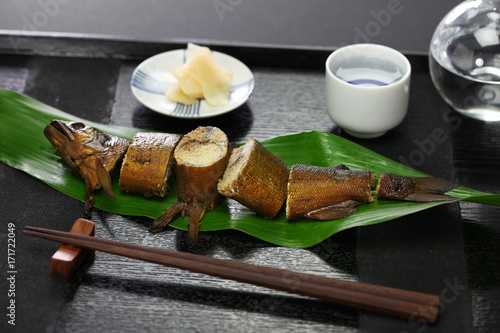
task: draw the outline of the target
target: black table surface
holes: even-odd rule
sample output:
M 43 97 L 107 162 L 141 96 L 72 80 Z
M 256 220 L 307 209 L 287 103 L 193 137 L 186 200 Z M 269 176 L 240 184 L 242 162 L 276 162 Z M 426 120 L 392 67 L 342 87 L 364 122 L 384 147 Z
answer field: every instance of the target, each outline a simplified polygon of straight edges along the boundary
M 465 202 L 445 205 L 380 224 L 343 231 L 310 248 L 302 249 L 275 246 L 236 231 L 203 232 L 197 245 L 185 244 L 185 232 L 171 228 L 156 235 L 147 231 L 152 219 L 118 215 L 95 209 L 89 218 L 96 223 L 96 236 L 257 264 L 435 294 L 442 296 L 440 315 L 436 325 L 425 325 L 416 321 L 399 319 L 262 288 L 101 253 L 91 253 L 70 283 L 55 281 L 49 276 L 50 259 L 58 244 L 21 235 L 23 227 L 28 225 L 68 230 L 76 219 L 83 217 L 83 204 L 52 189 L 40 181 L 0 162 L 1 279 L 0 286 L 1 310 L 0 332 L 191 332 L 495 332 L 500 330 L 500 208 Z M 498 193 L 500 181 L 500 124 L 482 122 L 460 116 L 443 101 L 432 85 L 425 56 L 409 55 L 413 70 L 409 111 L 403 123 L 380 138 L 367 140 L 350 137 L 330 120 L 325 109 L 323 65 L 329 52 L 322 50 L 212 45 L 217 49 L 238 57 L 250 67 L 255 77 L 255 90 L 248 102 L 232 112 L 214 118 L 184 120 L 160 115 L 141 105 L 132 95 L 129 84 L 133 69 L 148 56 L 181 45 L 148 42 L 53 36 L 18 36 L 25 48 L 8 51 L 13 35 L 4 35 L 0 40 L 0 87 L 18 91 L 64 111 L 92 121 L 167 132 L 186 133 L 199 125 L 214 125 L 225 131 L 232 142 L 244 142 L 249 136 L 261 141 L 274 136 L 313 130 L 326 131 L 349 139 L 390 158 L 432 175 L 450 179 L 470 188 Z M 8 323 L 8 284 L 6 267 L 8 223 L 14 224 L 16 244 L 15 327 Z M 434 130 L 443 130 L 447 139 L 431 143 Z

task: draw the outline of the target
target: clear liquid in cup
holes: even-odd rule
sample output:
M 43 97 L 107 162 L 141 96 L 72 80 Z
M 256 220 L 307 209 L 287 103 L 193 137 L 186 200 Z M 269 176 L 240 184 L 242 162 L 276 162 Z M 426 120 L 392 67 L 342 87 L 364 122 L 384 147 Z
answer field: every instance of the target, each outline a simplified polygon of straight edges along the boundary
M 400 68 L 393 62 L 368 56 L 360 56 L 356 55 L 349 58 L 331 70 L 333 74 L 342 80 L 351 84 L 368 87 L 377 87 L 384 86 L 399 81 L 404 75 Z

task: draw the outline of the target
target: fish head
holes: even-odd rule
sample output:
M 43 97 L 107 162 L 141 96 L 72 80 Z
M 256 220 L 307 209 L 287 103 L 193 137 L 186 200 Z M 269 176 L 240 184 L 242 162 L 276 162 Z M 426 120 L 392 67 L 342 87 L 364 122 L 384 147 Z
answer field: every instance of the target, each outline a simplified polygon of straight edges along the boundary
M 80 122 L 71 122 L 59 120 L 53 120 L 50 124 L 46 126 L 44 133 L 47 138 L 60 154 L 68 161 L 68 158 L 74 161 L 82 159 L 89 156 L 104 154 L 108 149 L 107 138 L 105 134 L 95 129 Z M 71 165 L 73 163 L 67 162 Z

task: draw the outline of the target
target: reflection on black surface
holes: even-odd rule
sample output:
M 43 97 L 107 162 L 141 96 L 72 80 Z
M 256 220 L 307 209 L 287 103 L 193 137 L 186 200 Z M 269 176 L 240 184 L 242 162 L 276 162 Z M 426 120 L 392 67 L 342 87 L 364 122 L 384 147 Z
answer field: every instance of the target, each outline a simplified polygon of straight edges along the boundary
M 181 283 L 163 282 L 122 278 L 104 275 L 90 274 L 82 272 L 76 277 L 78 282 L 73 285 L 90 285 L 95 288 L 103 289 L 107 292 L 117 291 L 135 295 L 140 298 L 144 296 L 165 299 L 166 304 L 158 304 L 159 309 L 171 303 L 186 302 L 201 306 L 206 305 L 233 311 L 242 311 L 260 313 L 268 315 L 337 325 L 356 328 L 358 319 L 358 310 L 328 302 L 292 295 L 265 290 L 253 292 L 247 291 L 238 291 L 233 288 L 218 288 L 195 285 L 191 281 L 185 284 Z M 164 316 L 160 311 L 157 316 Z M 195 316 L 191 320 L 196 321 Z
M 239 142 L 244 141 L 253 124 L 253 115 L 249 105 L 246 103 L 233 111 L 219 116 L 204 118 L 187 119 L 170 117 L 153 111 L 141 105 L 136 107 L 133 113 L 132 119 L 134 127 L 144 129 L 170 133 L 179 133 L 184 134 L 189 132 L 200 126 L 214 126 L 219 128 L 225 132 L 230 142 Z
M 453 155 L 457 172 L 461 185 L 484 191 L 491 191 L 494 193 L 499 193 L 500 175 L 500 122 L 494 122 L 488 123 L 463 116 L 453 110 L 450 106 L 447 113 L 456 120 L 453 127 Z
M 463 219 L 464 243 L 466 250 L 467 267 L 470 287 L 477 290 L 487 290 L 493 287 L 500 288 L 500 267 L 497 266 L 500 261 L 500 225 L 494 219 L 500 215 L 500 207 L 485 206 L 468 203 L 462 206 L 468 206 L 467 211 L 463 213 L 468 217 Z
M 339 270 L 345 274 L 357 279 L 358 272 L 357 253 L 357 232 L 356 228 L 351 228 L 338 233 L 328 238 L 322 242 L 308 249 L 313 253 L 314 253 L 328 265 L 336 270 Z

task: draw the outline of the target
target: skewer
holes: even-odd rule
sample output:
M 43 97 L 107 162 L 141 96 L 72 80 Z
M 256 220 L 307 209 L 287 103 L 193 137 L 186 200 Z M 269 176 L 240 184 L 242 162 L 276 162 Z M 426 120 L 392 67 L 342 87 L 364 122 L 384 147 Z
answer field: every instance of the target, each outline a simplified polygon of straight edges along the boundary
M 25 234 L 87 249 L 99 251 L 140 260 L 245 283 L 251 284 L 328 301 L 343 305 L 413 320 L 421 320 L 430 323 L 436 323 L 439 308 L 439 296 L 351 281 L 347 281 L 275 268 L 255 265 L 241 262 L 219 259 L 193 254 L 151 247 L 52 230 L 27 226 L 23 232 Z

